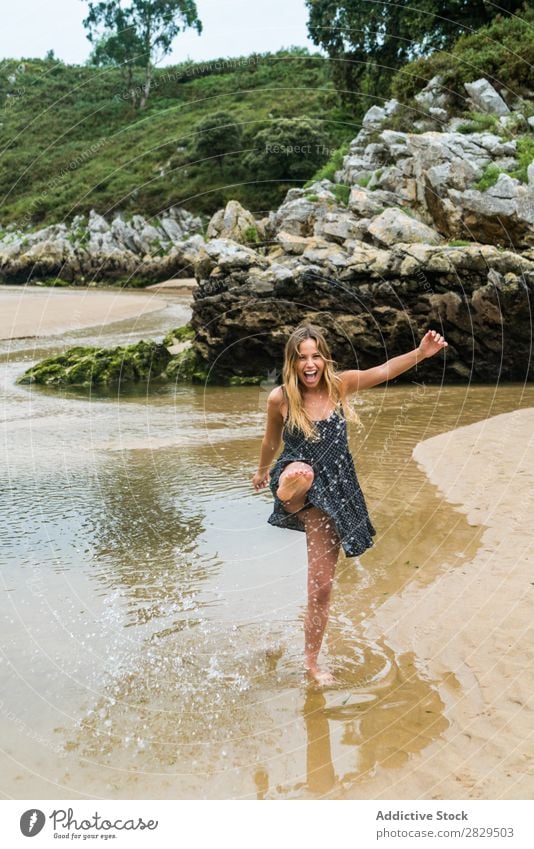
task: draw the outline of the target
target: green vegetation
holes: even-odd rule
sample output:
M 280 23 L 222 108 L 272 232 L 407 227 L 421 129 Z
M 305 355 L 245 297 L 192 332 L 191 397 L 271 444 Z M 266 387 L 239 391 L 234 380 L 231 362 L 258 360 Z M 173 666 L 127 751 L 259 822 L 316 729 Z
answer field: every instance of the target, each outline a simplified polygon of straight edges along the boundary
M 505 173 L 514 178 L 524 183 L 528 183 L 528 167 L 534 160 L 534 137 L 530 136 L 522 136 L 517 139 L 517 151 L 518 167 L 510 171 L 503 171 L 497 165 L 490 163 L 485 169 L 480 179 L 476 184 L 476 188 L 480 191 L 485 191 L 496 183 L 501 173 Z
M 498 166 L 493 163 L 489 163 L 486 167 L 481 177 L 475 185 L 475 188 L 482 192 L 485 191 L 496 183 L 502 171 Z
M 60 355 L 48 358 L 29 369 L 16 381 L 21 384 L 41 384 L 51 386 L 63 386 L 68 385 L 83 386 L 116 384 L 134 382 L 147 382 L 161 378 L 172 357 L 164 346 L 151 341 L 141 341 L 133 345 L 111 349 L 101 349 L 93 347 L 73 347 Z
M 454 239 L 456 240 L 451 240 L 448 244 L 449 247 L 461 247 L 468 246 L 472 244 L 473 243 L 467 240 L 458 239 Z
M 513 14 L 516 10 L 519 14 L 515 21 L 526 13 L 520 11 L 525 0 L 507 0 L 506 4 L 476 3 L 444 3 L 440 0 L 427 0 L 423 3 L 393 3 L 383 0 L 367 3 L 360 0 L 305 0 L 309 10 L 308 28 L 312 42 L 323 47 L 333 61 L 332 70 L 336 86 L 343 100 L 358 100 L 369 95 L 387 97 L 393 72 L 415 56 L 425 56 L 437 50 L 447 50 L 466 30 L 471 31 L 489 24 L 500 13 Z M 528 73 L 526 66 L 522 73 Z
M 489 113 L 469 112 L 467 114 L 468 121 L 458 126 L 457 131 L 466 134 L 477 132 L 484 132 L 489 131 L 495 133 L 501 133 L 502 129 L 497 116 Z
M 259 240 L 258 232 L 256 227 L 251 226 L 251 227 L 246 228 L 244 232 L 244 236 L 247 242 L 252 243 L 257 243 Z
M 189 323 L 166 333 L 162 343 L 166 347 L 171 347 L 176 344 L 182 342 L 194 340 L 196 333 Z
M 305 180 L 311 171 L 324 163 L 328 155 L 322 122 L 305 118 L 280 118 L 255 134 L 252 140 L 252 149 L 244 158 L 243 163 L 255 177 L 267 181 L 273 180 L 278 181 Z
M 532 136 L 522 136 L 517 139 L 517 149 L 518 167 L 509 173 L 509 175 L 527 184 L 528 180 L 527 170 L 530 163 L 534 161 L 534 137 Z
M 5 145 L 0 173 L 0 191 L 3 199 L 1 224 L 15 223 L 21 227 L 43 226 L 94 210 L 109 217 L 119 210 L 151 216 L 174 204 L 209 216 L 234 198 L 259 217 L 278 205 L 290 186 L 302 186 L 323 163 L 327 152 L 356 134 L 362 114 L 336 104 L 327 58 L 297 48 L 276 53 L 171 66 L 154 71 L 150 99 L 142 114 L 133 108 L 120 70 L 114 67 L 67 66 L 54 59 L 3 60 L 0 64 L 0 101 Z M 299 142 L 313 144 L 313 156 L 300 155 L 297 168 L 272 180 L 260 176 L 243 161 L 257 146 L 257 134 L 263 130 L 267 139 L 274 140 L 282 119 L 308 120 L 310 129 L 299 134 Z M 224 154 L 224 176 L 212 158 L 198 157 L 195 153 L 205 119 L 220 111 L 230 114 L 242 133 L 239 149 Z M 285 157 L 257 152 L 256 162 L 284 165 Z M 134 72 L 134 84 L 143 84 L 142 72 Z
M 222 174 L 224 168 L 225 157 L 242 148 L 242 129 L 233 119 L 231 115 L 225 112 L 219 112 L 209 115 L 195 127 L 197 136 L 194 151 L 194 155 L 200 160 L 216 160 Z
M 91 60 L 97 66 L 116 66 L 121 70 L 133 106 L 145 107 L 149 96 L 154 72 L 154 64 L 170 52 L 173 40 L 182 31 L 189 27 L 194 27 L 200 35 L 202 28 L 194 0 L 133 0 L 127 8 L 122 7 L 120 0 L 104 0 L 104 2 L 88 2 L 88 16 L 83 22 L 90 42 L 94 45 Z M 143 86 L 135 87 L 133 82 L 135 70 L 143 70 Z
M 332 186 L 331 190 L 335 197 L 338 202 L 342 204 L 347 205 L 349 200 L 350 195 L 351 187 L 345 184 L 338 183 Z
M 439 75 L 456 105 L 461 108 L 465 102 L 466 94 L 463 84 L 483 76 L 498 88 L 517 96 L 528 91 L 531 86 L 531 81 L 534 46 L 534 7 L 526 3 L 515 17 L 497 17 L 489 24 L 467 35 L 462 35 L 449 51 L 438 51 L 427 57 L 419 58 L 401 68 L 394 76 L 391 83 L 391 94 L 402 102 L 411 103 L 414 97 L 434 76 Z M 465 8 L 469 14 L 472 8 L 468 3 Z M 477 23 L 469 21 L 469 26 L 476 27 Z
M 345 141 L 340 147 L 335 150 L 325 164 L 305 183 L 305 187 L 308 187 L 321 180 L 327 179 L 333 182 L 335 178 L 335 173 L 342 168 L 344 157 L 349 153 L 349 141 Z

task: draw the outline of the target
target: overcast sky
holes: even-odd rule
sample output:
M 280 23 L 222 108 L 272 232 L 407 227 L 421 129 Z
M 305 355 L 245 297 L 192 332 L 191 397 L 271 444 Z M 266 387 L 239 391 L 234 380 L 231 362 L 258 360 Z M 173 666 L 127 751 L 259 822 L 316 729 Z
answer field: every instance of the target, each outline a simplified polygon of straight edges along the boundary
M 189 58 L 200 61 L 225 56 L 247 55 L 254 52 L 274 51 L 291 45 L 306 46 L 314 50 L 318 49 L 308 40 L 306 27 L 307 13 L 304 0 L 197 0 L 197 10 L 204 29 L 200 36 L 192 29 L 176 37 L 173 50 L 160 65 L 174 64 Z M 87 13 L 88 4 L 80 0 L 14 0 L 4 12 L 0 34 L 0 58 L 44 57 L 51 48 L 59 58 L 68 63 L 83 64 L 88 57 L 91 47 L 86 37 L 82 22 Z

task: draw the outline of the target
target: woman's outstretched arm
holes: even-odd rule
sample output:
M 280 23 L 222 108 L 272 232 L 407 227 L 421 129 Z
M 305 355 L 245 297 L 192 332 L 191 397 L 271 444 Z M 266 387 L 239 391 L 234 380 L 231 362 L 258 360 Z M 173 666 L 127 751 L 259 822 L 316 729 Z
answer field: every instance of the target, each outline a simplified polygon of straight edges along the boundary
M 269 468 L 281 444 L 281 440 L 283 428 L 283 417 L 280 410 L 281 396 L 281 388 L 277 387 L 268 395 L 267 408 L 267 421 L 265 433 L 262 441 L 260 455 L 258 470 L 254 475 L 252 481 L 253 486 L 257 490 L 267 486 L 269 481 Z
M 349 370 L 339 373 L 345 393 L 352 393 L 362 389 L 369 388 L 394 378 L 418 364 L 422 360 L 433 356 L 448 345 L 443 336 L 433 330 L 429 330 L 422 339 L 420 345 L 415 349 L 406 353 L 390 359 L 378 366 L 363 370 Z

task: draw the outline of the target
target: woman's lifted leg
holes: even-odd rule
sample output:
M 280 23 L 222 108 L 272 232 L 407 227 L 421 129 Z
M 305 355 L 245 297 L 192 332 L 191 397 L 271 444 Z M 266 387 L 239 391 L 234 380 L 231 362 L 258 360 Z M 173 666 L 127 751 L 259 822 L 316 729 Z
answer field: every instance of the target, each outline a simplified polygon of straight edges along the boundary
M 285 510 L 290 513 L 296 512 L 302 508 L 305 502 L 306 494 L 312 485 L 314 478 L 314 473 L 312 467 L 304 462 L 297 461 L 288 463 L 280 476 L 277 492 L 277 496 L 282 502 Z

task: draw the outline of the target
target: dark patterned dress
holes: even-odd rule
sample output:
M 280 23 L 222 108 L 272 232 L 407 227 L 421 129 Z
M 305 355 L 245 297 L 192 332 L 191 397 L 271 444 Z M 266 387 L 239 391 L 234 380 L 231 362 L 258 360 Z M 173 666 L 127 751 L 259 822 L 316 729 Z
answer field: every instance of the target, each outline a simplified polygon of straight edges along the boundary
M 281 474 L 287 464 L 296 461 L 308 463 L 314 470 L 314 481 L 307 494 L 303 510 L 314 505 L 332 518 L 346 557 L 358 556 L 374 545 L 372 537 L 376 532 L 369 517 L 365 500 L 358 481 L 352 457 L 349 450 L 347 435 L 347 424 L 341 402 L 336 407 L 327 419 L 313 421 L 319 437 L 318 441 L 310 441 L 300 431 L 292 432 L 284 425 L 283 435 L 284 449 L 271 469 L 269 483 L 274 499 L 274 509 L 268 521 L 271 525 L 294 530 L 306 531 L 299 512 L 288 513 L 276 495 Z

